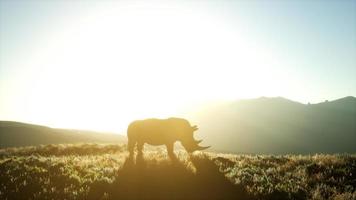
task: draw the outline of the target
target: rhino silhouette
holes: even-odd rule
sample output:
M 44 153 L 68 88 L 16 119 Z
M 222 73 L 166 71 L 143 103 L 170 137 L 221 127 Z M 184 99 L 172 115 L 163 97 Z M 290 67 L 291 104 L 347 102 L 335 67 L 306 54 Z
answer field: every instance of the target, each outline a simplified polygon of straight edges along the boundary
M 205 147 L 199 146 L 199 143 L 203 140 L 195 140 L 193 136 L 194 132 L 198 130 L 198 126 L 191 126 L 188 120 L 182 118 L 178 118 L 158 119 L 153 118 L 147 119 L 134 121 L 130 123 L 127 130 L 128 144 L 128 149 L 130 156 L 134 156 L 134 149 L 137 144 L 138 155 L 142 156 L 143 147 L 145 143 L 152 145 L 166 145 L 167 151 L 170 158 L 176 158 L 174 151 L 174 142 L 180 141 L 185 150 L 190 153 L 199 150 L 203 150 L 208 148 L 211 146 Z

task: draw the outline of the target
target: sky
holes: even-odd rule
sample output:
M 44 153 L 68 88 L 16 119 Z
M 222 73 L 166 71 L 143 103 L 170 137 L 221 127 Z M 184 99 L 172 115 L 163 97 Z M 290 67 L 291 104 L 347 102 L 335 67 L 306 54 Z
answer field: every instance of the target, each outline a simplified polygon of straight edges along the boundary
M 64 0 L 0 0 L 0 120 L 11 120 L 42 124 L 50 126 L 115 131 L 121 132 L 131 120 L 147 117 L 164 117 L 183 114 L 204 102 L 280 96 L 303 103 L 314 103 L 356 95 L 356 1 L 348 0 L 334 1 L 330 0 L 318 1 L 296 0 L 244 1 L 178 1 L 78 0 L 74 1 Z

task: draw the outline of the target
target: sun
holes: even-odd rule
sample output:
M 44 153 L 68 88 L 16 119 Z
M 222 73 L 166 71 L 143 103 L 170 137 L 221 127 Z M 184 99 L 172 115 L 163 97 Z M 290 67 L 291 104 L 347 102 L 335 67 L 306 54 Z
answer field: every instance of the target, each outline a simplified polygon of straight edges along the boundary
M 30 54 L 31 59 L 25 62 L 32 67 L 29 75 L 36 78 L 31 81 L 28 98 L 27 117 L 32 121 L 59 127 L 71 127 L 100 130 L 109 130 L 124 133 L 128 123 L 133 120 L 148 117 L 169 117 L 183 114 L 186 108 L 208 99 L 230 99 L 238 97 L 248 97 L 264 89 L 261 85 L 265 75 L 264 69 L 259 66 L 268 64 L 271 56 L 251 43 L 248 37 L 219 18 L 189 7 L 166 4 L 124 4 L 119 2 L 112 5 L 102 6 L 72 18 L 52 31 L 38 43 L 36 50 Z M 258 67 L 259 73 L 255 73 Z

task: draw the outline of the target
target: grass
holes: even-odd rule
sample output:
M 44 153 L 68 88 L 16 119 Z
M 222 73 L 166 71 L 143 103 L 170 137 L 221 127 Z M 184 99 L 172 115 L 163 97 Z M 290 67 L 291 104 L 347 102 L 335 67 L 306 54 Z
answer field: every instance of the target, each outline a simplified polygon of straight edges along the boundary
M 182 151 L 177 151 L 178 161 L 171 161 L 167 156 L 164 148 L 151 148 L 145 151 L 143 158 L 129 159 L 125 145 L 114 145 L 82 144 L 80 145 L 52 145 L 31 147 L 0 149 L 0 199 L 314 199 L 352 200 L 356 199 L 356 155 L 345 154 L 341 155 L 325 155 L 321 154 L 305 156 L 297 155 L 240 155 L 196 152 L 192 156 Z

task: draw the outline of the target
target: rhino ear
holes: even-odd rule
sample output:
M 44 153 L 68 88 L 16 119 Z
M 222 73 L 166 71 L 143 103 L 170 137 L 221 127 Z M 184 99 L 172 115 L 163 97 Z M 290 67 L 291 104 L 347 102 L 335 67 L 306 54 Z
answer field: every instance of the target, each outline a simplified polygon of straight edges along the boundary
M 192 126 L 193 131 L 199 130 L 198 129 L 197 125 L 193 125 L 195 126 Z

